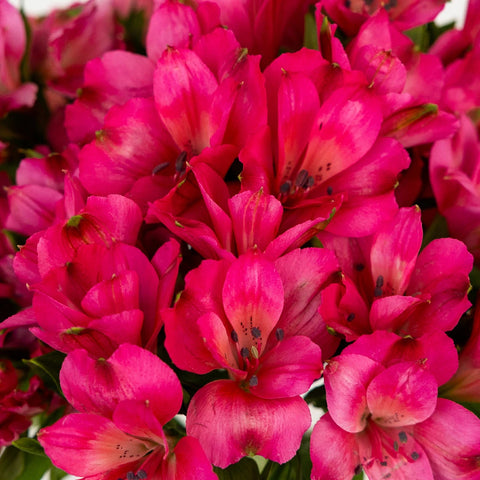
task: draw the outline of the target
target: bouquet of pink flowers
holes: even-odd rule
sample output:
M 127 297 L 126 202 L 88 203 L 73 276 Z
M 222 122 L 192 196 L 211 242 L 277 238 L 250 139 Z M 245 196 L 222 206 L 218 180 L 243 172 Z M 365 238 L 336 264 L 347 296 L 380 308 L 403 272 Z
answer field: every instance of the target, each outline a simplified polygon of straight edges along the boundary
M 438 27 L 432 21 L 443 7 L 443 0 L 90 0 L 37 19 L 0 0 L 0 236 L 0 480 L 61 479 L 67 474 L 90 480 L 346 480 L 357 479 L 480 480 L 480 203 L 480 0 L 470 0 L 464 28 Z M 311 410 L 322 408 L 320 420 L 312 423 Z

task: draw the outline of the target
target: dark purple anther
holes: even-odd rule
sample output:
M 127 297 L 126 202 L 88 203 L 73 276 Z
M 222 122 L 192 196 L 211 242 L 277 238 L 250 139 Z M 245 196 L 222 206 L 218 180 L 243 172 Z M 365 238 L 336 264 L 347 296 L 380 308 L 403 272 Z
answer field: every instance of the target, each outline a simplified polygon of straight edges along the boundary
M 347 317 L 347 321 L 350 322 L 352 322 L 353 321 L 355 317 L 355 313 L 350 313 Z
M 328 195 L 332 195 L 333 193 L 333 188 L 330 186 L 328 186 L 327 189 L 327 193 Z
M 239 340 L 238 335 L 235 330 L 232 330 L 230 336 L 231 334 L 231 338 L 236 344 Z
M 159 164 L 152 169 L 152 173 L 153 177 L 155 175 L 162 170 L 168 167 L 171 164 L 168 162 L 164 162 Z
M 257 327 L 253 327 L 251 330 L 252 336 L 256 339 L 260 338 L 261 336 L 261 332 L 259 328 Z
M 137 473 L 137 475 L 138 479 L 143 480 L 147 479 L 147 473 L 143 470 L 139 470 Z
M 281 328 L 277 328 L 276 333 L 275 331 L 276 338 L 279 342 L 280 341 L 284 339 L 284 330 Z
M 306 184 L 309 174 L 308 176 L 308 171 L 304 169 L 302 169 L 298 174 L 295 180 L 295 185 L 298 187 L 302 187 Z
M 290 190 L 291 186 L 291 182 L 289 181 L 285 181 L 280 187 L 280 193 L 284 194 L 288 194 Z
M 258 377 L 255 375 L 253 375 L 249 380 L 249 386 L 254 387 L 258 385 Z
M 187 152 L 184 151 L 180 153 L 175 162 L 175 170 L 178 172 L 182 172 L 185 168 L 184 164 L 187 158 Z
M 243 347 L 240 352 L 242 357 L 246 359 L 247 358 L 248 358 L 250 354 L 249 355 L 249 351 L 248 348 L 244 347 Z

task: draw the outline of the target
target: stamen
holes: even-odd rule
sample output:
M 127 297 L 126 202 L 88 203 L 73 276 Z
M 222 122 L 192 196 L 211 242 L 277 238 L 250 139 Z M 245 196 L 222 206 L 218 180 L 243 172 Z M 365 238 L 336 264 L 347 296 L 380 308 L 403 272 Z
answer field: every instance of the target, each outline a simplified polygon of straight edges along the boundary
M 355 317 L 355 313 L 350 313 L 347 317 L 347 322 L 351 322 L 353 321 Z
M 275 331 L 276 338 L 279 342 L 280 341 L 284 339 L 284 330 L 281 328 L 277 328 L 276 333 Z
M 185 169 L 185 162 L 187 158 L 187 153 L 188 152 L 184 151 L 180 153 L 175 162 L 175 170 L 179 173 L 183 172 Z
M 374 291 L 374 295 L 375 297 L 379 297 L 382 296 L 383 292 L 382 288 L 384 284 L 384 279 L 382 275 L 380 275 L 377 277 L 376 284 Z
M 241 356 L 245 359 L 249 357 L 250 355 L 250 353 L 248 349 L 249 348 L 243 347 L 240 352 Z
M 407 443 L 408 439 L 407 435 L 404 431 L 400 431 L 398 435 L 401 443 Z
M 333 188 L 330 186 L 328 186 L 327 189 L 327 193 L 328 195 L 332 195 L 333 193 Z
M 164 162 L 159 164 L 152 169 L 152 176 L 154 176 L 159 172 L 164 169 L 168 167 L 170 163 L 168 162 Z
M 259 357 L 259 353 L 256 347 L 254 346 L 252 346 L 250 350 L 253 358 L 256 359 L 260 358 Z
M 230 336 L 231 334 L 231 338 L 236 344 L 239 340 L 239 339 L 238 335 L 235 330 L 232 330 Z
M 256 339 L 260 338 L 261 336 L 261 332 L 259 328 L 257 327 L 253 327 L 251 330 L 252 336 Z
M 295 180 L 295 185 L 298 187 L 303 187 L 304 185 L 307 181 L 309 175 L 307 170 L 303 169 L 298 173 L 298 174 Z
M 147 479 L 147 473 L 143 470 L 139 470 L 137 473 L 137 477 L 141 480 L 143 480 Z
M 253 375 L 249 380 L 249 386 L 254 387 L 258 385 L 258 377 L 255 375 Z
M 411 454 L 411 457 L 413 461 L 415 461 L 419 459 L 420 457 L 419 453 L 415 451 L 414 450 Z
M 288 194 L 290 190 L 291 186 L 291 182 L 288 180 L 282 184 L 279 189 L 281 194 Z

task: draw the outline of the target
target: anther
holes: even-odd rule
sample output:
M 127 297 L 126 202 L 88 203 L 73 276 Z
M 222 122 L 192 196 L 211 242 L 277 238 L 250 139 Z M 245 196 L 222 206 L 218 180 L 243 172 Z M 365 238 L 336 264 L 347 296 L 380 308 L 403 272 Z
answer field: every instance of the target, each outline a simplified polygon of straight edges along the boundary
M 260 358 L 259 357 L 259 353 L 256 347 L 254 346 L 252 346 L 250 350 L 253 358 L 256 359 Z
M 168 167 L 170 163 L 168 162 L 163 162 L 156 166 L 152 169 L 152 176 L 156 175 L 159 172 L 164 169 Z
M 355 313 L 350 313 L 347 317 L 347 322 L 351 322 L 353 321 L 355 317 Z
M 143 470 L 139 470 L 137 473 L 137 477 L 141 480 L 143 480 L 147 479 L 147 473 Z
M 411 454 L 412 461 L 413 460 L 415 461 L 418 460 L 420 456 L 418 452 L 414 451 Z
M 231 334 L 231 338 L 236 344 L 239 340 L 238 335 L 235 330 L 232 330 L 230 336 Z
M 275 335 L 277 340 L 280 341 L 284 339 L 284 330 L 281 328 L 277 328 Z
M 298 174 L 295 180 L 295 185 L 298 187 L 303 187 L 307 181 L 309 176 L 308 173 L 308 171 L 304 169 L 302 169 Z
M 257 339 L 261 337 L 261 332 L 259 328 L 258 327 L 254 327 L 251 329 L 251 333 L 254 338 Z
M 279 188 L 281 194 L 288 194 L 290 190 L 291 186 L 291 182 L 290 181 L 286 181 L 280 186 L 280 190 Z
M 401 443 L 407 443 L 408 439 L 407 435 L 404 431 L 400 431 L 398 435 Z
M 180 153 L 175 162 L 175 170 L 180 173 L 181 172 L 184 170 L 184 164 L 187 158 L 187 153 L 188 152 L 184 151 Z
M 332 195 L 333 193 L 333 188 L 330 186 L 328 186 L 327 189 L 327 193 L 328 195 Z
M 253 375 L 249 380 L 249 386 L 254 387 L 258 385 L 258 377 L 255 375 Z
M 250 353 L 248 349 L 249 348 L 243 347 L 240 352 L 241 356 L 246 359 L 247 358 L 249 357 Z

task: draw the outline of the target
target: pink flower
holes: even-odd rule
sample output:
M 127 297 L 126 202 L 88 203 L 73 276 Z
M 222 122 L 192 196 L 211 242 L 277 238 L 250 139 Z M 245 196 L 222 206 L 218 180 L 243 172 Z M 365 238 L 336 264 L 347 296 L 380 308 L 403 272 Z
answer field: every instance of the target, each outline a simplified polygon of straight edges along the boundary
M 469 276 L 472 266 L 472 257 L 461 242 L 448 238 L 434 240 L 419 253 L 422 237 L 419 207 L 401 208 L 398 214 L 372 237 L 357 240 L 331 236 L 320 232 L 319 237 L 324 245 L 335 250 L 345 275 L 344 286 L 332 285 L 325 291 L 321 312 L 327 324 L 351 341 L 363 334 L 378 330 L 386 330 L 415 337 L 437 330 L 447 331 L 452 329 L 470 305 L 467 296 L 470 287 Z
M 348 480 L 362 468 L 371 480 L 388 478 L 457 479 L 476 479 L 480 470 L 478 456 L 480 452 L 480 420 L 469 411 L 450 401 L 437 399 L 437 384 L 434 377 L 417 362 L 400 362 L 385 368 L 382 364 L 360 355 L 343 353 L 330 361 L 324 373 L 329 413 L 323 416 L 314 428 L 311 440 L 311 453 L 313 465 L 312 479 Z M 454 424 L 457 432 L 454 440 L 450 432 Z M 447 445 L 450 440 L 453 450 L 449 453 Z
M 432 148 L 430 160 L 430 179 L 440 213 L 446 218 L 450 234 L 463 241 L 474 256 L 477 265 L 480 260 L 480 230 L 479 226 L 480 216 L 479 173 L 478 169 L 480 157 L 480 141 L 474 124 L 466 115 L 460 117 L 461 125 L 459 132 L 451 139 L 438 140 Z
M 291 458 L 299 446 L 302 435 L 308 427 L 310 415 L 303 400 L 299 397 L 322 372 L 321 352 L 317 342 L 330 356 L 335 349 L 317 312 L 320 291 L 335 275 L 336 267 L 329 253 L 317 249 L 295 250 L 273 262 L 257 251 L 247 252 L 231 263 L 224 261 L 205 261 L 186 276 L 186 287 L 175 307 L 165 314 L 166 347 L 172 359 L 180 368 L 202 374 L 217 368 L 227 369 L 230 380 L 215 381 L 204 386 L 192 398 L 187 414 L 187 432 L 199 439 L 211 461 L 216 465 L 224 467 L 239 460 L 242 456 L 256 453 L 281 463 Z M 218 442 L 222 442 L 222 449 L 218 449 Z
M 156 480 L 172 480 L 180 478 L 197 478 L 201 480 L 212 480 L 216 478 L 198 442 L 189 436 L 179 440 L 166 435 L 162 428 L 178 411 L 182 402 L 182 391 L 180 383 L 172 370 L 155 355 L 134 345 L 124 344 L 119 347 L 108 360 L 102 359 L 94 360 L 83 350 L 77 350 L 69 354 L 63 364 L 60 377 L 63 392 L 74 408 L 80 412 L 65 416 L 53 425 L 40 431 L 38 437 L 47 454 L 57 466 L 74 475 L 112 480 L 136 474 L 136 478 Z
M 6 0 L 0 0 L 0 48 L 0 117 L 4 117 L 9 111 L 24 107 L 31 107 L 35 103 L 38 87 L 33 83 L 21 83 L 21 63 L 26 47 L 27 41 L 25 27 L 22 17 L 19 11 Z

